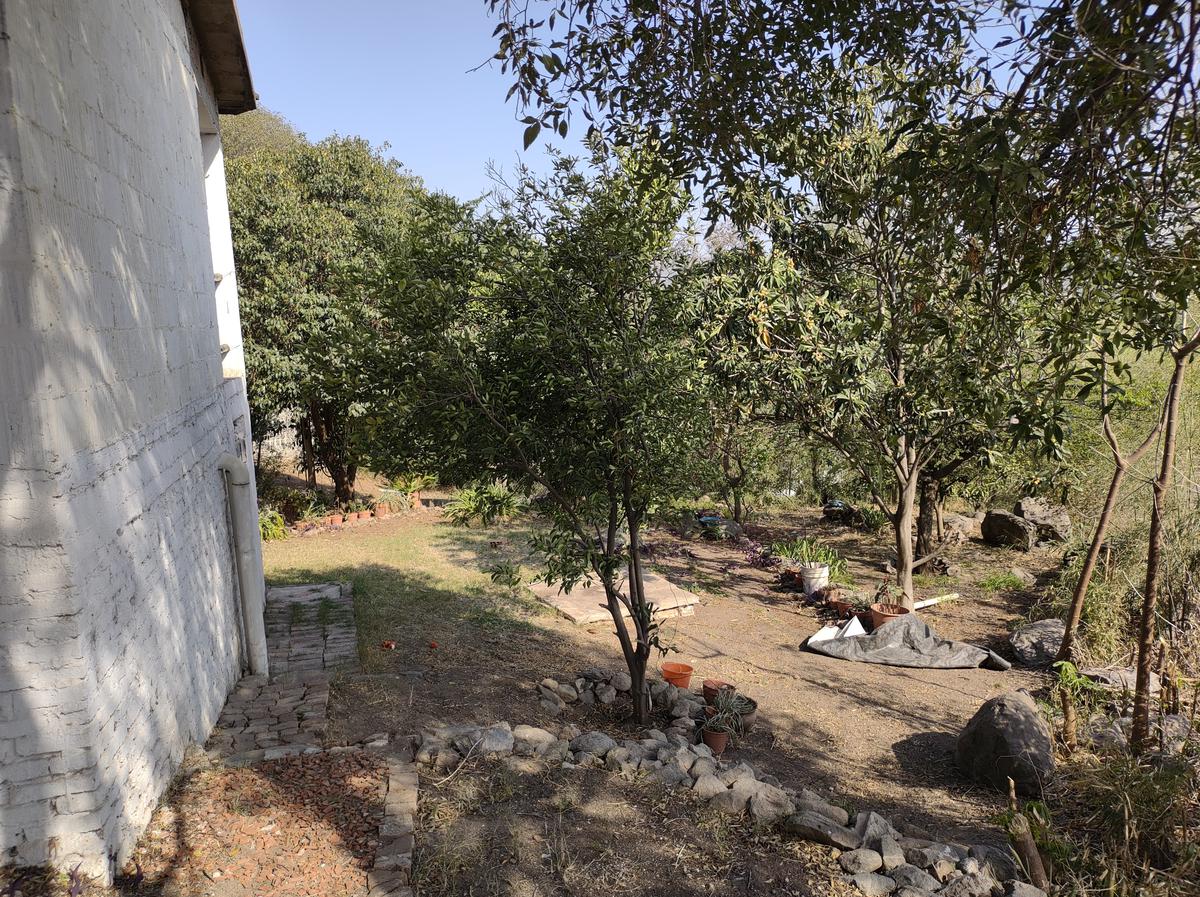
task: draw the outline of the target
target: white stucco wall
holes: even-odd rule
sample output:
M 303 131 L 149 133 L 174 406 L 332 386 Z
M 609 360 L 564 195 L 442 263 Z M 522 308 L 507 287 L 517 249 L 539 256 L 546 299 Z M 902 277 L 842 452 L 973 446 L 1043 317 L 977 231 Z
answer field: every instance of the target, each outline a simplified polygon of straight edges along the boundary
M 201 107 L 212 103 L 177 0 L 0 0 L 0 141 L 0 849 L 0 862 L 52 863 L 107 877 L 110 855 L 123 862 L 190 742 L 204 740 L 240 670 L 240 625 L 223 483 L 215 461 L 226 450 L 247 458 L 249 439 L 236 300 L 219 143 L 200 140 Z M 223 203 L 215 210 L 205 195 L 207 183 Z M 221 342 L 232 346 L 223 373 Z M 214 263 L 223 281 L 214 289 Z

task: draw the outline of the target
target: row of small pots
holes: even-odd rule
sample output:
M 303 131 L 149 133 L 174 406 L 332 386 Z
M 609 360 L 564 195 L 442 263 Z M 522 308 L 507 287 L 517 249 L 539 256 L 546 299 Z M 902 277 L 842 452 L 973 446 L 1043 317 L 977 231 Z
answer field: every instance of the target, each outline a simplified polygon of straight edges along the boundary
M 373 516 L 382 519 L 390 516 L 392 510 L 389 504 L 381 503 L 376 505 L 374 510 L 365 510 L 353 512 L 332 513 L 316 520 L 298 523 L 295 528 L 301 531 L 318 525 L 336 526 L 355 521 L 369 519 Z

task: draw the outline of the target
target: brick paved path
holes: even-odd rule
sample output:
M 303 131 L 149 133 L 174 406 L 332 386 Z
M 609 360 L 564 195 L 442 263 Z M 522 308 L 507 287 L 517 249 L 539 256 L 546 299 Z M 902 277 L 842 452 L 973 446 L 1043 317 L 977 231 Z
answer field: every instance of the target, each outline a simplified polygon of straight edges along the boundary
M 357 636 L 349 584 L 330 583 L 313 585 L 268 588 L 265 618 L 270 677 L 245 676 L 234 688 L 205 749 L 211 758 L 227 765 L 247 765 L 291 755 L 321 751 L 326 724 L 331 671 L 357 669 Z M 386 752 L 388 771 L 381 794 L 384 810 L 375 859 L 361 892 L 368 897 L 412 897 L 410 879 L 418 789 L 417 773 L 409 748 L 391 743 L 384 733 L 359 746 L 330 748 L 334 751 L 367 749 Z
M 243 677 L 232 692 L 206 747 L 209 756 L 232 765 L 240 765 L 320 749 L 326 726 L 330 671 L 353 669 L 357 666 L 356 632 L 349 584 L 328 583 L 316 585 L 268 588 L 265 614 L 270 680 L 260 676 Z

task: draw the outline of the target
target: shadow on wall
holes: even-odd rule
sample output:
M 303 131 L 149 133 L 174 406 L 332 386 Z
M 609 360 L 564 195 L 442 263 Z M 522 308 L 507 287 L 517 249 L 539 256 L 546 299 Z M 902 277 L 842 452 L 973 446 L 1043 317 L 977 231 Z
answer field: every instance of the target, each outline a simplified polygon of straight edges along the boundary
M 0 863 L 54 863 L 106 877 L 109 851 L 129 849 L 190 740 L 205 738 L 238 671 L 238 619 L 222 481 L 214 463 L 229 441 L 216 328 L 194 92 L 170 42 L 185 39 L 181 6 L 155 2 L 89 6 L 88 22 L 57 20 L 41 28 L 34 0 L 2 0 L 0 30 L 18 37 L 0 44 L 0 273 L 3 440 L 0 444 L 0 816 Z M 60 78 L 66 44 L 96 64 L 98 84 Z M 180 150 L 167 158 L 184 169 L 164 171 L 144 157 L 176 137 Z M 102 90 L 126 121 L 111 122 L 91 105 L 90 95 Z M 169 43 L 150 45 L 122 19 L 144 12 L 144 32 Z M 158 99 L 138 104 L 125 91 L 135 82 Z M 104 60 L 119 60 L 126 73 L 108 80 Z M 144 148 L 125 134 L 146 136 Z

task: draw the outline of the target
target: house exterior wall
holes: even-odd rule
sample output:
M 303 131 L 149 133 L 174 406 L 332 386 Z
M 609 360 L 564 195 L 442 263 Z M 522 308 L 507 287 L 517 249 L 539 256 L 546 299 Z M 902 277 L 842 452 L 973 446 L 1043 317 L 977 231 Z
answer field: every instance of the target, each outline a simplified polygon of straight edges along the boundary
M 205 189 L 225 191 L 218 142 L 201 140 L 200 119 L 215 121 L 214 104 L 179 0 L 0 0 L 0 481 L 0 863 L 52 863 L 106 878 L 125 859 L 190 743 L 205 740 L 242 666 L 240 611 L 223 482 L 216 460 L 225 451 L 247 458 L 250 443 L 232 262 L 213 244 L 228 245 L 228 209 L 212 209 Z M 228 370 L 223 370 L 222 341 L 237 349 Z M 214 263 L 222 274 L 220 302 L 214 287 Z

